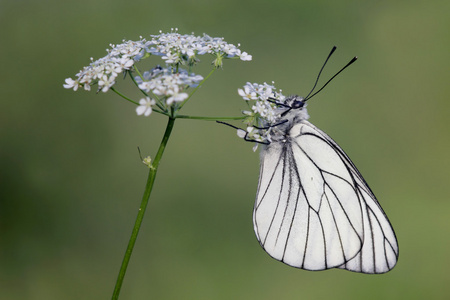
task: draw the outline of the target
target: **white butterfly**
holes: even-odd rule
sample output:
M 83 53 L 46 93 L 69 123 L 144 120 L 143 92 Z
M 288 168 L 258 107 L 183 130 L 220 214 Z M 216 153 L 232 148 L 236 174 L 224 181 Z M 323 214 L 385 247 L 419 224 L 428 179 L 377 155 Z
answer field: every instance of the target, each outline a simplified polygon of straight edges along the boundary
M 340 147 L 325 133 L 307 121 L 308 117 L 305 101 L 312 97 L 289 96 L 281 103 L 277 103 L 283 111 L 280 123 L 266 128 L 270 133 L 270 143 L 265 143 L 261 150 L 260 160 L 261 164 L 258 188 L 253 216 L 254 228 L 258 240 L 264 249 L 270 256 L 291 266 L 308 270 L 321 270 L 336 268 L 371 274 L 389 272 L 396 264 L 399 252 L 396 236 L 388 219 L 373 193 L 356 167 Z M 340 72 L 353 62 L 356 58 L 346 65 Z

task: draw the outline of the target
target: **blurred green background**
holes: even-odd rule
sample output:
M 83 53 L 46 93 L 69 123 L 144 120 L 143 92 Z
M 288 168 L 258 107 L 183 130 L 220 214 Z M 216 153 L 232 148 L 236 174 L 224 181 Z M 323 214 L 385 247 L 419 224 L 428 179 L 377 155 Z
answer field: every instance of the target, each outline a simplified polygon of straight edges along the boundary
M 393 271 L 383 275 L 366 275 L 338 270 L 311 272 L 291 268 L 270 258 L 260 247 L 253 234 L 252 211 L 259 170 L 259 156 L 251 151 L 252 145 L 237 138 L 233 129 L 210 122 L 178 120 L 161 165 L 155 187 L 122 290 L 121 299 L 446 299 L 450 294 L 448 271 L 450 266 L 449 135 L 449 2 L 433 0 L 409 1 L 293 1 L 215 1 L 193 0 L 116 1 L 97 0 L 59 1 L 1 0 L 0 5 L 0 59 L 2 68 L 0 114 L 0 299 L 110 299 L 146 181 L 147 169 L 139 161 L 137 146 L 146 154 L 155 155 L 167 120 L 161 116 L 137 117 L 134 106 L 112 93 L 76 92 L 62 88 L 65 78 L 72 77 L 93 58 L 103 57 L 110 43 L 120 43 L 123 38 L 134 40 L 178 26 L 180 32 L 221 36 L 253 55 L 252 62 L 227 61 L 183 109 L 184 114 L 211 116 L 237 116 L 245 106 L 236 90 L 247 82 L 274 82 L 286 94 L 306 94 L 312 86 L 318 71 L 333 44 L 339 47 L 322 76 L 322 83 L 356 54 L 360 59 L 309 103 L 310 120 L 336 140 L 347 152 L 370 184 L 396 230 L 400 247 L 400 261 Z M 210 68 L 210 58 L 204 56 L 198 70 L 205 76 Z M 122 92 L 139 97 L 129 84 L 120 84 Z

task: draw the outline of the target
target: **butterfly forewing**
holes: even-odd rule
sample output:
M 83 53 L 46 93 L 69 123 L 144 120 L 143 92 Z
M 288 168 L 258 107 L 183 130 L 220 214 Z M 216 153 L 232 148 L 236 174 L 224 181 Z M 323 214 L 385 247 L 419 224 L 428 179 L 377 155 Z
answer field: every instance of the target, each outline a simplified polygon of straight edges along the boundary
M 398 247 L 394 232 L 388 220 L 373 194 L 352 162 L 339 146 L 327 135 L 305 119 L 292 126 L 286 138 L 267 145 L 261 152 L 261 161 L 260 176 L 253 218 L 255 232 L 260 243 L 269 255 L 289 265 L 310 270 L 321 270 L 338 267 L 358 272 L 371 273 L 383 273 L 393 268 L 398 258 Z

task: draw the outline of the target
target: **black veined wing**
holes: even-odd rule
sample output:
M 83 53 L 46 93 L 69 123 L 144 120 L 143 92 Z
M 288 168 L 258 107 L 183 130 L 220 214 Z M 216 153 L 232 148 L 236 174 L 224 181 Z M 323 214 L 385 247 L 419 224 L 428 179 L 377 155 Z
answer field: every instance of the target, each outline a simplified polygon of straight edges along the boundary
M 274 258 L 294 267 L 310 270 L 322 270 L 332 268 L 340 268 L 363 273 L 385 273 L 395 266 L 398 256 L 398 246 L 395 234 L 383 210 L 365 181 L 355 166 L 344 152 L 329 136 L 306 120 L 301 120 L 293 123 L 284 137 L 265 146 L 261 151 L 261 163 L 259 183 L 253 217 L 255 233 L 260 243 L 267 253 Z

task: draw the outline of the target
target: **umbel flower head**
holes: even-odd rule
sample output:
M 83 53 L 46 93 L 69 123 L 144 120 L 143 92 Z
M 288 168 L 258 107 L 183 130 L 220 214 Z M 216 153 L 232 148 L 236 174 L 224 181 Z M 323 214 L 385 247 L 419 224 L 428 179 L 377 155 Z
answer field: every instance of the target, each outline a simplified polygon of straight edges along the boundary
M 198 55 L 211 54 L 216 58 L 213 62 L 216 67 L 221 67 L 223 58 L 239 58 L 244 61 L 249 61 L 253 57 L 246 52 L 242 52 L 238 47 L 227 43 L 221 38 L 213 38 L 205 34 L 202 36 L 186 35 L 182 35 L 175 31 L 168 33 L 161 33 L 158 35 L 151 35 L 151 40 L 148 41 L 141 37 L 139 41 L 128 41 L 124 40 L 123 43 L 117 45 L 111 44 L 111 49 L 107 49 L 107 55 L 95 61 L 91 57 L 91 63 L 76 74 L 76 79 L 67 78 L 64 87 L 68 89 L 74 89 L 75 91 L 80 87 L 84 87 L 85 90 L 90 90 L 91 85 L 98 84 L 98 89 L 105 93 L 114 85 L 116 77 L 124 71 L 131 69 L 136 62 L 151 55 L 161 56 L 165 63 L 171 65 L 188 64 L 192 65 L 198 61 Z
M 199 55 L 210 55 L 214 57 L 212 63 L 215 69 L 221 67 L 224 59 L 239 59 L 243 61 L 248 61 L 252 59 L 251 55 L 239 49 L 240 44 L 236 46 L 225 42 L 223 38 L 211 37 L 205 34 L 201 36 L 178 34 L 177 29 L 167 33 L 162 33 L 155 35 L 151 35 L 149 40 L 141 37 L 138 41 L 125 40 L 119 45 L 110 44 L 111 48 L 106 50 L 108 55 L 96 60 L 91 58 L 91 63 L 76 74 L 75 79 L 67 78 L 63 87 L 76 91 L 80 88 L 90 91 L 92 86 L 97 85 L 97 91 L 106 92 L 111 89 L 117 92 L 114 87 L 119 74 L 128 73 L 146 96 L 138 102 L 130 101 L 140 105 L 136 110 L 139 115 L 149 116 L 153 111 L 165 114 L 174 113 L 190 96 L 187 90 L 202 83 L 203 77 L 191 72 L 192 67 L 199 61 Z M 164 67 L 159 66 L 148 72 L 141 73 L 135 64 L 140 61 L 151 56 L 159 56 L 165 63 Z M 182 69 L 185 65 L 189 71 Z

